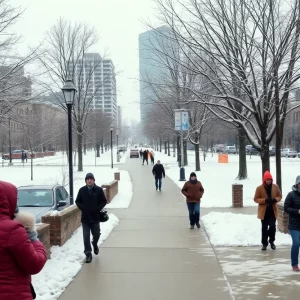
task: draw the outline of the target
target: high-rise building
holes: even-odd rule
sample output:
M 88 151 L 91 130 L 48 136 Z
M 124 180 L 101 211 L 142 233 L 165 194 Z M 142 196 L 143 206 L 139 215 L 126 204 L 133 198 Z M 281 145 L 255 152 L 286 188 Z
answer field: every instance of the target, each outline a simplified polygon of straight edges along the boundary
M 110 116 L 113 121 L 117 122 L 117 105 L 116 86 L 115 69 L 111 59 L 104 59 L 97 53 L 86 53 L 82 61 L 77 62 L 75 65 L 70 64 L 69 68 L 70 74 L 75 74 L 74 84 L 82 90 L 86 90 L 85 100 L 94 109 L 101 109 L 104 113 L 106 115 Z
M 157 83 L 161 84 L 166 70 L 166 64 L 165 60 L 167 56 L 163 53 L 168 53 L 172 47 L 173 42 L 170 38 L 172 34 L 171 29 L 167 26 L 163 26 L 144 32 L 139 35 L 139 60 L 140 94 L 140 114 L 141 122 L 144 122 L 148 112 L 151 112 L 151 105 L 155 97 L 155 93 L 153 87 Z

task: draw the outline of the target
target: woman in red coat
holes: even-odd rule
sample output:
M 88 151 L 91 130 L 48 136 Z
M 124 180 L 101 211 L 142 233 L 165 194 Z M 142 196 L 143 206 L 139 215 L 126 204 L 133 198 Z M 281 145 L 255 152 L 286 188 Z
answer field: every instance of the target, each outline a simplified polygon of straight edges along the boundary
M 0 300 L 32 300 L 33 298 L 30 285 L 31 281 L 31 275 L 39 273 L 42 269 L 47 260 L 46 255 L 46 251 L 42 243 L 38 240 L 36 231 L 26 231 L 22 224 L 14 220 L 14 215 L 17 205 L 17 188 L 13 185 L 6 182 L 0 181 L 0 268 Z

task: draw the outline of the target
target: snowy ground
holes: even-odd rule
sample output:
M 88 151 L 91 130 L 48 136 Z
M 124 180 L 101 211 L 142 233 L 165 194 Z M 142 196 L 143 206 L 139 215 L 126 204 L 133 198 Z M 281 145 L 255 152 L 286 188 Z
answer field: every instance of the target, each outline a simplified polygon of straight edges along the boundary
M 80 227 L 74 234 L 70 240 L 61 247 L 55 246 L 51 247 L 51 258 L 40 273 L 32 277 L 38 300 L 56 300 L 80 270 L 84 261 L 82 234 L 82 230 Z M 2 165 L 0 161 L 0 179 L 12 183 L 16 186 L 38 184 L 61 184 L 65 186 L 68 192 L 68 172 L 67 157 L 60 152 L 53 157 L 47 157 L 34 160 L 33 175 L 33 179 L 31 182 L 31 170 L 29 161 L 23 165 L 18 160 L 13 160 L 13 166 L 7 166 L 7 161 Z M 76 197 L 79 188 L 86 184 L 84 180 L 86 173 L 91 172 L 95 175 L 96 184 L 100 185 L 108 183 L 114 179 L 114 172 L 120 172 L 119 193 L 106 208 L 128 208 L 132 197 L 132 185 L 128 171 L 119 170 L 114 161 L 114 169 L 111 169 L 111 155 L 108 151 L 95 160 L 95 152 L 88 152 L 84 157 L 84 168 L 83 172 L 77 172 L 77 167 L 74 165 L 74 197 Z M 109 214 L 109 221 L 101 224 L 101 238 L 99 244 L 103 243 L 113 229 L 119 222 L 118 218 L 113 214 Z M 119 165 L 126 161 L 127 152 L 121 158 Z M 101 257 L 101 248 L 99 254 Z M 116 161 L 116 153 L 114 158 Z
M 212 244 L 215 246 L 257 246 L 261 245 L 261 223 L 259 219 L 257 219 L 256 215 L 250 215 L 229 213 L 211 212 L 201 218 L 203 224 Z M 291 245 L 291 237 L 287 234 L 276 232 L 276 246 L 286 246 Z

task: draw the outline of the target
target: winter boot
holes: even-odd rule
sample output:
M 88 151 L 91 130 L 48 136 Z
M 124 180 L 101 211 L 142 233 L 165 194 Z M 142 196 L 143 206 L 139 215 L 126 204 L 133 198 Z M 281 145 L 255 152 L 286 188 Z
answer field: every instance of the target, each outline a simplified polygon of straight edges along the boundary
M 296 272 L 299 272 L 300 270 L 298 266 L 299 265 L 294 265 L 296 266 L 292 266 L 292 270 Z
M 93 242 L 92 243 L 94 251 L 94 254 L 97 255 L 98 255 L 99 251 L 99 249 L 98 245 Z
M 263 245 L 261 249 L 262 250 L 264 251 L 267 250 L 267 246 Z
M 199 222 L 197 223 L 196 224 L 197 228 L 199 229 L 201 226 Z
M 87 263 L 91 263 L 92 259 L 92 254 L 90 254 L 86 256 L 86 258 L 85 262 Z
M 190 229 L 194 229 L 194 225 L 192 225 L 191 224 Z
M 272 250 L 276 250 L 276 245 L 273 243 L 271 243 L 271 248 Z

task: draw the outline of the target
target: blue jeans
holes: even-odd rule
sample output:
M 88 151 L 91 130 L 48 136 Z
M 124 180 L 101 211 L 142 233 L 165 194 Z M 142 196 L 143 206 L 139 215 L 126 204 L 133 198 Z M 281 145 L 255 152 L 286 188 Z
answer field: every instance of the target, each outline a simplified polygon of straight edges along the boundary
M 200 202 L 196 203 L 187 203 L 187 205 L 189 213 L 190 225 L 192 226 L 199 222 L 200 218 Z
M 291 253 L 291 265 L 294 266 L 298 265 L 299 248 L 300 246 L 300 230 L 290 230 L 290 234 L 292 238 L 292 242 Z
M 157 189 L 161 190 L 162 184 L 162 178 L 159 178 L 155 177 L 155 183 L 156 189 Z

